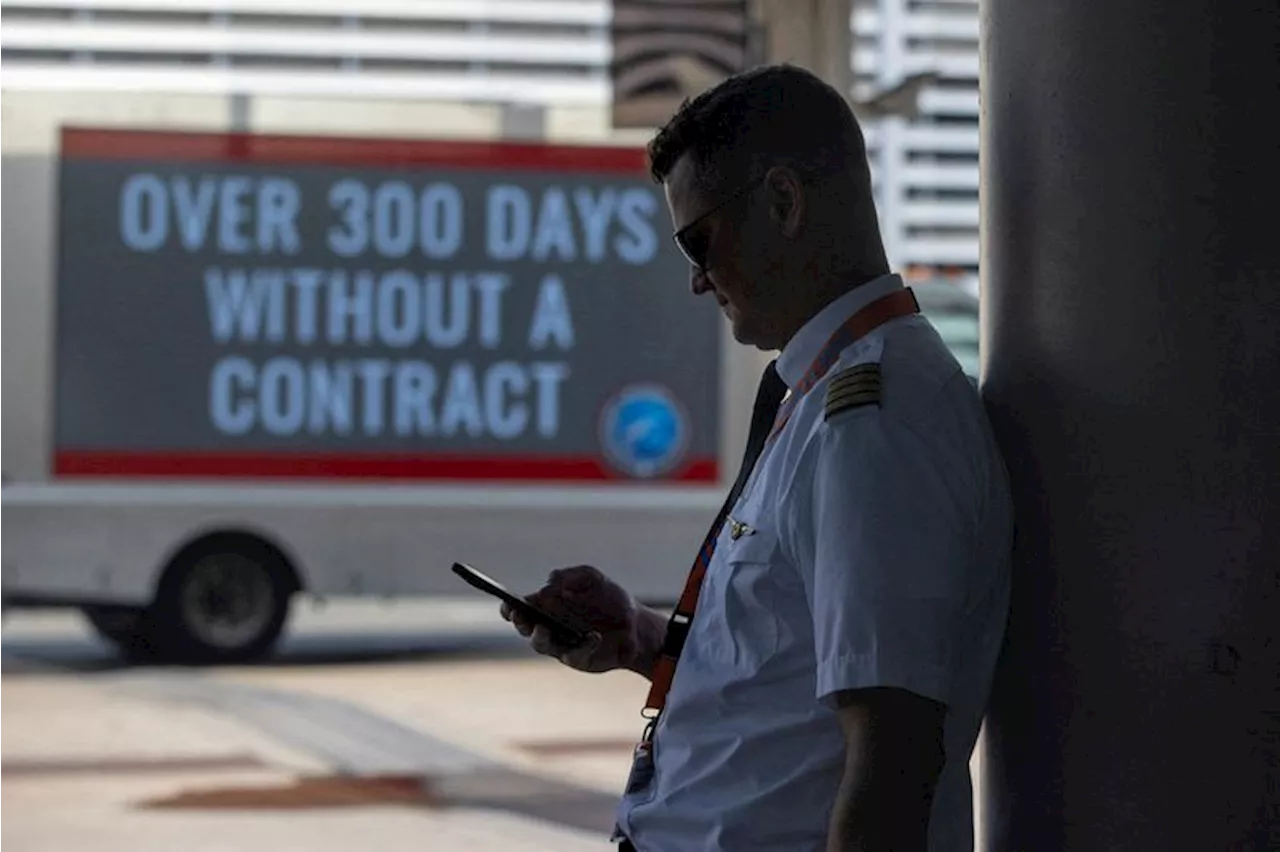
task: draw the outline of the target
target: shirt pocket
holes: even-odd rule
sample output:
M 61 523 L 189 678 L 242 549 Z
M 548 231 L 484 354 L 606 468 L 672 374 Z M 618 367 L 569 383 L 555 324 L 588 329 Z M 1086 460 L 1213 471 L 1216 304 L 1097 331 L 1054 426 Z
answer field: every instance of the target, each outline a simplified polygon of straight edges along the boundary
M 769 564 L 776 561 L 779 548 L 778 537 L 770 530 L 758 528 L 748 523 L 737 521 L 731 518 L 726 522 L 719 546 L 724 548 L 724 560 L 730 564 Z M 744 526 L 738 527 L 741 522 Z
M 775 613 L 771 610 L 777 597 L 774 593 L 778 572 L 786 569 L 781 563 L 778 537 L 772 531 L 749 524 L 745 529 L 737 528 L 738 537 L 734 538 L 734 522 L 728 520 L 721 535 L 713 565 L 707 576 L 706 651 L 709 656 L 743 674 L 754 674 L 777 649 L 779 632 Z

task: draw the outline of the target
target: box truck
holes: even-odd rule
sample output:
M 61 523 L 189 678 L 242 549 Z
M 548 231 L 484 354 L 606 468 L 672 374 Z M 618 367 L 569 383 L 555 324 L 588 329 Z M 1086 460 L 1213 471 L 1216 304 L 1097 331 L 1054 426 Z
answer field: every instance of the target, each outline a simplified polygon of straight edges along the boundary
M 184 99 L 141 102 L 6 93 L 3 180 L 9 210 L 3 230 L 3 595 L 5 606 L 79 607 L 100 635 L 130 654 L 198 662 L 245 660 L 270 652 L 298 596 L 389 598 L 467 593 L 448 569 L 454 559 L 472 563 L 522 592 L 537 587 L 553 567 L 583 563 L 601 566 L 643 601 L 671 601 L 737 467 L 756 381 L 769 355 L 734 345 L 714 302 L 689 295 L 689 269 L 672 243 L 661 190 L 648 178 L 643 148 L 476 139 L 227 132 Z M 923 309 L 955 334 L 964 357 L 976 356 L 976 300 L 956 287 L 917 287 Z
M 296 596 L 404 596 L 461 593 L 450 562 L 469 561 L 521 590 L 535 588 L 553 567 L 587 562 L 608 570 L 643 600 L 671 599 L 718 503 L 743 427 L 720 417 L 726 404 L 746 411 L 763 356 L 731 348 L 714 304 L 690 297 L 687 268 L 671 241 L 661 190 L 647 176 L 642 148 L 442 139 L 364 138 L 61 125 L 47 157 L 5 153 L 4 384 L 3 592 L 6 605 L 79 606 L 100 634 L 129 652 L 196 661 L 240 660 L 269 652 Z

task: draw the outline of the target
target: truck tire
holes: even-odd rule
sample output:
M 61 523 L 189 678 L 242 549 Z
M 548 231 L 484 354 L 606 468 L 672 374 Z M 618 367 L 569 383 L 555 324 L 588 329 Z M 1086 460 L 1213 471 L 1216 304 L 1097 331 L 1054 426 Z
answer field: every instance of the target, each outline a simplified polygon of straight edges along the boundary
M 86 606 L 81 611 L 97 635 L 129 659 L 145 659 L 152 656 L 152 645 L 146 609 L 141 607 L 107 606 Z
M 165 570 L 155 599 L 147 613 L 153 654 L 164 661 L 192 664 L 212 664 L 249 661 L 269 655 L 286 624 L 291 598 L 296 587 L 289 569 L 278 554 L 259 540 L 242 536 L 216 536 L 185 549 Z

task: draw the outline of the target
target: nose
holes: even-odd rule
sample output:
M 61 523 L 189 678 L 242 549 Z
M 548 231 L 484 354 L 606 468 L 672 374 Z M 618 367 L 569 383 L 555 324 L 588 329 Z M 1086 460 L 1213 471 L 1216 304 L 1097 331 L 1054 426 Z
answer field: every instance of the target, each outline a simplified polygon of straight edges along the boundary
M 705 271 L 691 265 L 690 270 L 690 284 L 691 292 L 695 295 L 701 295 L 705 293 L 710 292 L 712 288 Z

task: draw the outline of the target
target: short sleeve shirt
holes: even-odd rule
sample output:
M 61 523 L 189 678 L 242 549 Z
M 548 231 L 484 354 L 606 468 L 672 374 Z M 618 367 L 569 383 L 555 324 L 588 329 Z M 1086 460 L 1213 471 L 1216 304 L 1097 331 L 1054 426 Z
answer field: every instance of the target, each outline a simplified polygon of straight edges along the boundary
M 972 795 L 968 765 L 987 699 L 1008 609 L 1012 514 L 1005 470 L 976 391 L 927 319 L 917 315 L 890 321 L 847 348 L 821 381 L 800 399 L 784 428 L 767 447 L 721 533 L 653 743 L 654 775 L 647 787 L 625 796 L 619 807 L 619 828 L 641 851 L 704 852 L 711 850 L 822 850 L 844 763 L 844 743 L 831 699 L 837 691 L 871 687 L 898 687 L 946 704 L 945 761 L 928 826 L 930 852 L 965 852 L 972 849 Z M 886 276 L 857 288 L 826 307 L 793 338 L 778 359 L 779 374 L 793 388 L 834 331 L 861 307 L 903 286 L 898 276 Z M 826 385 L 844 369 L 869 362 L 881 365 L 881 400 L 825 416 Z

